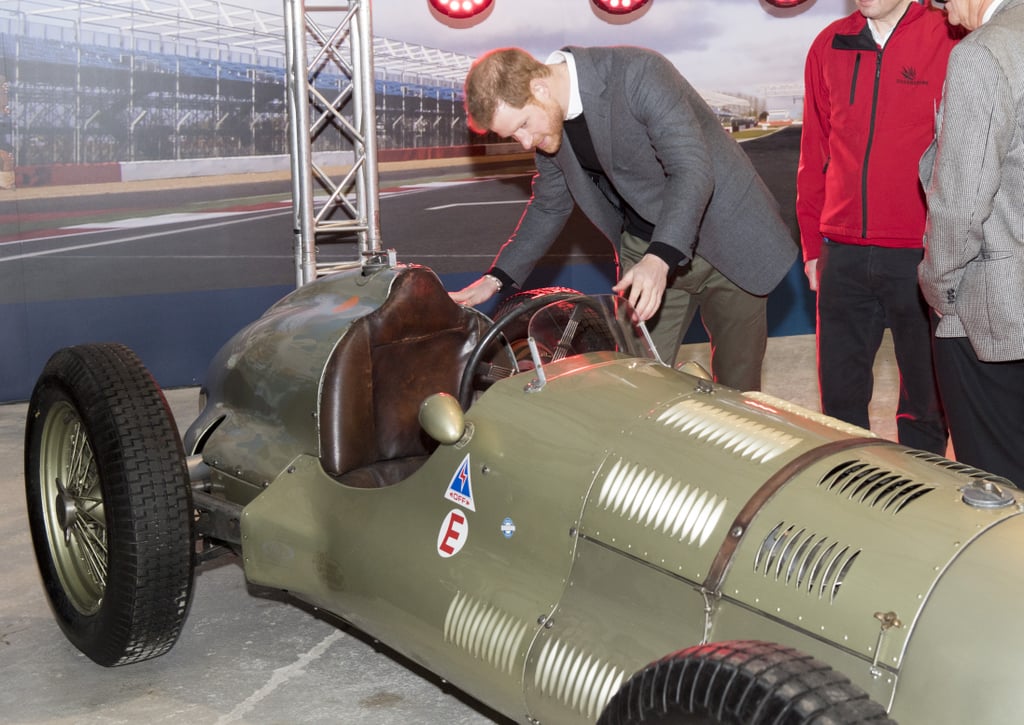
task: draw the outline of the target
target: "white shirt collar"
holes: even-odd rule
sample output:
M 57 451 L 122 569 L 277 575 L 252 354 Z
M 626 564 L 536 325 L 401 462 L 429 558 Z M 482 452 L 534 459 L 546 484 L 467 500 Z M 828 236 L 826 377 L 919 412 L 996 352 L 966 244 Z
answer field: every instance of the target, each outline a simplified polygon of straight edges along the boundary
M 895 25 L 891 27 L 884 33 L 880 32 L 876 24 L 872 18 L 867 18 L 867 23 L 873 38 L 879 47 L 884 47 L 892 33 L 895 29 Z
M 987 23 L 991 18 L 998 7 L 1002 4 L 1003 0 L 992 0 L 991 4 L 988 7 L 983 15 L 982 24 Z
M 546 60 L 546 64 L 551 65 L 563 62 L 566 63 L 569 75 L 569 102 L 565 116 L 565 120 L 573 119 L 583 113 L 583 108 L 579 85 L 578 77 L 574 59 L 571 53 L 558 50 L 552 53 Z

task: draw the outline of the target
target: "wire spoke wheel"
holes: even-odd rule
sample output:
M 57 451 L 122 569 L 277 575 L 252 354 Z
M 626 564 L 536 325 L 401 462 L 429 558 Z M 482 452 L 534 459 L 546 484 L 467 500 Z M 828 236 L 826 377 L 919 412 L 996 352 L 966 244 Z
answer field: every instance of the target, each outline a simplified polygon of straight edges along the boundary
M 87 439 L 82 421 L 70 403 L 62 401 L 51 408 L 43 424 L 39 481 L 48 541 L 57 574 L 71 604 L 81 613 L 87 615 L 95 613 L 101 604 L 106 588 L 109 556 L 103 497 L 92 448 Z
M 181 441 L 166 399 L 139 359 L 129 348 L 111 343 L 68 347 L 52 355 L 33 390 L 26 427 L 25 464 L 26 501 L 34 549 L 46 593 L 59 626 L 72 644 L 100 665 L 112 666 L 145 660 L 168 652 L 180 634 L 191 598 L 194 566 L 193 513 L 190 483 Z

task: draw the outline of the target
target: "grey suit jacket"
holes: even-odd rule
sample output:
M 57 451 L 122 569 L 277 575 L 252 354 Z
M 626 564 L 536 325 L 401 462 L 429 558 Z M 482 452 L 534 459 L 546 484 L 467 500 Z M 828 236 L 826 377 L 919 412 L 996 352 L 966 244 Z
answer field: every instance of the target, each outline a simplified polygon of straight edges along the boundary
M 937 124 L 936 139 L 922 157 L 919 170 L 929 209 L 925 238 L 925 257 L 919 268 L 920 285 L 927 302 L 942 316 L 936 334 L 941 337 L 967 337 L 981 361 L 1024 360 L 1024 0 L 1004 0 L 991 19 L 961 40 L 951 53 Z
M 787 273 L 799 250 L 778 211 L 778 205 L 738 144 L 726 133 L 714 113 L 667 59 L 649 50 L 629 47 L 593 48 L 571 47 L 577 70 L 585 118 L 603 169 L 623 199 L 655 226 L 652 241 L 666 243 L 681 251 L 686 261 L 696 252 L 737 285 L 758 296 L 769 293 Z M 554 156 L 537 152 L 532 197 L 516 229 L 493 263 L 521 284 L 561 230 L 576 204 L 618 250 L 623 223 L 622 215 L 583 170 L 563 132 L 562 146 Z

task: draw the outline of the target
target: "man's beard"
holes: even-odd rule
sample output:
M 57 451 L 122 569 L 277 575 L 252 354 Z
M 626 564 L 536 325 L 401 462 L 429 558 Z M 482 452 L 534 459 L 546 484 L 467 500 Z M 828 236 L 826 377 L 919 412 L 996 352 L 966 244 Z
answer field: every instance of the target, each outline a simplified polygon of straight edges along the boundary
M 546 134 L 545 139 L 551 141 L 553 148 L 540 148 L 539 150 L 547 154 L 552 155 L 556 154 L 560 147 L 562 141 L 564 124 L 563 113 L 558 104 L 553 101 L 549 101 L 548 103 L 542 106 L 548 119 L 548 125 L 550 130 L 549 134 Z

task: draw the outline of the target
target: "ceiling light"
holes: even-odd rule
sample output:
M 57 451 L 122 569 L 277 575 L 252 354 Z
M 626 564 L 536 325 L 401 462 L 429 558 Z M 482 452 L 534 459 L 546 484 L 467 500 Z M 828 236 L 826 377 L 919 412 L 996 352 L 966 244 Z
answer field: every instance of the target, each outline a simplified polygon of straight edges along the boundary
M 430 5 L 439 12 L 450 17 L 457 18 L 467 18 L 472 17 L 486 10 L 493 2 L 493 0 L 429 0 Z
M 594 4 L 601 10 L 608 13 L 620 15 L 630 13 L 640 9 L 647 4 L 650 0 L 593 0 Z

